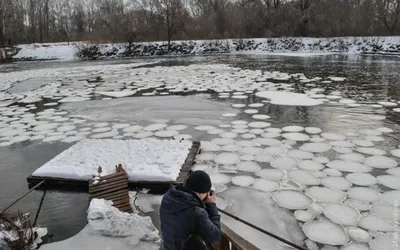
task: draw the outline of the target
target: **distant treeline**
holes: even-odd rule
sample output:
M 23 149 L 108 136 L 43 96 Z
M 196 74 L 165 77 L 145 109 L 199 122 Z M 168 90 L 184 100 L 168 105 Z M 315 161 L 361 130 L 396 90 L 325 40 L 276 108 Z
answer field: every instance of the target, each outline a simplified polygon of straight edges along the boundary
M 129 44 L 141 41 L 208 39 L 239 38 L 252 38 L 294 36 L 326 37 L 343 36 L 373 36 L 400 35 L 400 0 L 0 0 L 0 46 L 11 45 L 23 43 L 73 41 L 116 42 L 125 42 Z

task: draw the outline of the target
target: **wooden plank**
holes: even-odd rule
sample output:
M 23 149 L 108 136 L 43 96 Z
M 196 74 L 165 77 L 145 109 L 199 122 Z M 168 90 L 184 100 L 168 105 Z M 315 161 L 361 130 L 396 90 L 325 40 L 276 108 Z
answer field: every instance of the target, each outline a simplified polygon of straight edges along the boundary
M 129 197 L 124 197 L 123 199 L 117 200 L 111 200 L 113 201 L 113 205 L 115 206 L 119 206 L 119 205 L 127 203 L 128 203 L 129 205 L 130 201 Z
M 228 227 L 225 224 L 221 223 L 221 230 L 223 238 L 226 238 L 232 245 L 232 249 L 243 250 L 259 250 L 259 248 L 255 246 L 251 243 L 237 234 Z
M 96 195 L 98 193 L 106 193 L 111 192 L 108 190 L 123 189 L 127 189 L 128 187 L 126 182 L 124 183 L 117 184 L 109 187 L 104 187 L 100 188 L 96 191 L 91 192 L 90 195 Z
M 115 188 L 110 188 L 104 191 L 96 193 L 90 196 L 97 197 L 107 194 L 120 190 L 122 190 L 122 188 L 120 187 L 113 187 Z M 128 189 L 126 187 L 126 189 L 128 193 Z
M 119 180 L 112 182 L 101 184 L 100 183 L 89 188 L 89 194 L 97 192 L 110 188 L 118 186 L 126 186 L 127 188 L 128 184 L 127 179 L 122 179 L 124 180 Z

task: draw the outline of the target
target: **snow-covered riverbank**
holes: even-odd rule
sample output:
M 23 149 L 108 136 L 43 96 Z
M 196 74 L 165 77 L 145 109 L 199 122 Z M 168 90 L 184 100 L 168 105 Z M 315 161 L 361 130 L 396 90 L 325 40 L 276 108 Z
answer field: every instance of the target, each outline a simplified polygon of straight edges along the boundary
M 236 39 L 212 40 L 174 41 L 171 45 L 171 54 L 175 55 L 229 53 L 284 54 L 295 56 L 321 55 L 334 53 L 367 54 L 400 55 L 400 37 L 352 37 L 318 38 L 285 37 L 283 38 Z M 133 44 L 129 51 L 128 44 L 123 43 L 113 44 L 95 44 L 80 42 L 78 43 L 64 43 L 42 44 L 19 45 L 20 51 L 13 58 L 17 60 L 67 60 L 90 59 L 143 56 L 165 55 L 168 54 L 168 46 L 166 42 L 150 42 Z

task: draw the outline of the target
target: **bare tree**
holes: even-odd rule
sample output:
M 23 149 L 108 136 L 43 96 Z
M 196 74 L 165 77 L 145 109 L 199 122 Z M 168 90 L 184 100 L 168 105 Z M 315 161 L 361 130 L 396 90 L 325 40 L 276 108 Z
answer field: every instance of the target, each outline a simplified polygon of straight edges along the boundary
M 398 23 L 400 19 L 400 0 L 376 0 L 377 10 L 377 16 L 380 21 L 384 26 L 389 34 L 390 35 L 394 35 L 395 30 Z
M 164 23 L 167 34 L 168 48 L 169 52 L 171 48 L 171 40 L 173 36 L 178 32 L 184 29 L 184 23 L 188 16 L 186 9 L 185 9 L 181 0 L 157 0 L 157 8 L 160 15 L 163 19 L 163 23 Z

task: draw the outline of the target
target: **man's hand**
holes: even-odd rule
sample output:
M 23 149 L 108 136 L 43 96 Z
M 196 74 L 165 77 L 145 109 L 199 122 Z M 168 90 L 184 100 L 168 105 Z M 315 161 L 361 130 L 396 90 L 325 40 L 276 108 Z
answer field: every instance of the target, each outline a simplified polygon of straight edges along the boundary
M 203 201 L 207 204 L 208 203 L 216 203 L 216 192 L 213 190 L 211 190 L 208 194 L 205 200 Z

